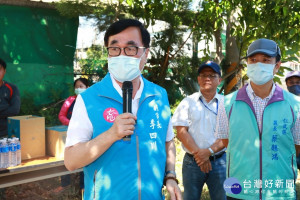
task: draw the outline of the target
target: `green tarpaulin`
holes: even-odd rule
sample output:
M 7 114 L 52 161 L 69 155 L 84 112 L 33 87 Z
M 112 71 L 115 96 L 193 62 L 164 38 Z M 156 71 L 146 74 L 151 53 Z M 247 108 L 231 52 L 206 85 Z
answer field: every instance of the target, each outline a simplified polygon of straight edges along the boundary
M 21 99 L 32 99 L 35 105 L 41 105 L 53 102 L 53 96 L 64 98 L 70 95 L 73 88 L 73 63 L 76 44 L 78 25 L 78 19 L 71 19 L 60 16 L 56 10 L 50 9 L 35 8 L 15 6 L 0 5 L 0 57 L 7 62 L 7 71 L 4 79 L 17 85 L 20 91 Z

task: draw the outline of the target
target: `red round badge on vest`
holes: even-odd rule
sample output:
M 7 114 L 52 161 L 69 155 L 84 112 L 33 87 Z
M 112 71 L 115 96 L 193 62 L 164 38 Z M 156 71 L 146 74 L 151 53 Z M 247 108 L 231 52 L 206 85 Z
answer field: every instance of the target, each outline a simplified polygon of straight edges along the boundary
M 118 111 L 114 108 L 108 108 L 103 112 L 103 116 L 106 121 L 111 123 L 115 121 L 116 117 L 119 115 Z

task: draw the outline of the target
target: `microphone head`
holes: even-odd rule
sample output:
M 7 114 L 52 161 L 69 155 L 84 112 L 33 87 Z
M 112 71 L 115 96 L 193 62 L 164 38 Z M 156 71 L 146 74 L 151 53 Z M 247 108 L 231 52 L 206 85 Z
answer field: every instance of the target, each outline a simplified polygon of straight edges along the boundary
M 124 81 L 122 86 L 122 90 L 126 90 L 131 89 L 132 91 L 133 87 L 132 82 L 130 81 Z

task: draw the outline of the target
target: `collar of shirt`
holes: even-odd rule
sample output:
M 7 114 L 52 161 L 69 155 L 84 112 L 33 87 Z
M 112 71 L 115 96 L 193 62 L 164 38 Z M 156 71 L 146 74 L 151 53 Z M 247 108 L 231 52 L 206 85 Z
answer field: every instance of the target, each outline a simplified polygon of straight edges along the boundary
M 206 101 L 203 95 L 199 89 L 199 98 L 200 98 L 206 102 L 206 103 L 206 104 L 210 104 L 211 103 L 215 101 L 213 100 L 218 100 L 219 103 L 220 100 L 220 96 L 217 92 L 217 90 L 215 96 L 213 98 L 210 102 L 207 102 Z
M 134 101 L 140 99 L 141 97 L 142 92 L 144 87 L 144 83 L 142 78 L 140 75 L 140 86 L 133 100 Z M 110 75 L 112 82 L 113 86 L 122 98 L 123 95 L 122 94 L 122 89 L 118 84 L 111 74 Z
M 246 88 L 247 93 L 251 101 L 252 101 L 256 98 L 261 98 L 257 96 L 253 90 L 250 83 L 249 83 L 247 87 Z M 273 82 L 272 88 L 270 93 L 264 100 L 268 101 L 273 95 L 276 87 L 275 88 L 275 84 Z
M 215 96 L 214 96 L 210 102 L 206 102 L 206 101 L 203 95 L 199 89 L 199 96 L 198 100 L 200 100 L 200 101 L 207 110 L 208 108 L 208 110 L 216 115 L 217 115 L 218 111 L 218 105 L 220 101 L 220 99 L 218 98 L 220 98 L 218 93 L 216 92 Z

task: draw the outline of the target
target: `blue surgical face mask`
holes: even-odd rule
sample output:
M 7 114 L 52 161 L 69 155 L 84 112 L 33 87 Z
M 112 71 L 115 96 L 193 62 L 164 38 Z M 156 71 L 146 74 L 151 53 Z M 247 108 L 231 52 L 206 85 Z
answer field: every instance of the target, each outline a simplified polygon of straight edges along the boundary
M 287 87 L 288 91 L 296 95 L 300 96 L 300 85 L 291 85 L 293 86 L 289 86 Z
M 85 88 L 77 88 L 76 87 L 75 92 L 76 95 L 80 94 L 86 90 Z
M 251 81 L 257 85 L 262 85 L 273 79 L 273 74 L 274 68 L 276 64 L 266 64 L 259 62 L 258 62 L 254 64 L 247 64 L 247 74 Z
M 112 57 L 108 58 L 108 69 L 109 71 L 116 80 L 122 83 L 125 81 L 131 81 L 140 75 L 141 73 L 140 69 L 139 69 L 141 58 L 144 54 L 139 58 L 137 58 L 129 56 L 125 56 L 121 55 L 116 57 Z

